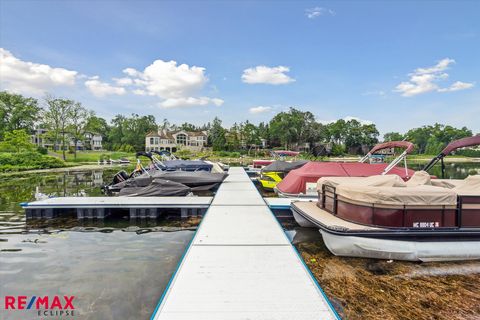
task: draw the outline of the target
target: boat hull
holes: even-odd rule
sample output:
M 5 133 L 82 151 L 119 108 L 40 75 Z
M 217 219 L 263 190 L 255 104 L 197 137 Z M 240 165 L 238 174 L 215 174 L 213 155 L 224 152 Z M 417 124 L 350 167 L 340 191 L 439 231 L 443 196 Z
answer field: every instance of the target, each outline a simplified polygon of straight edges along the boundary
M 295 220 L 301 227 L 312 228 L 317 228 L 319 227 L 305 218 L 295 210 L 292 209 L 293 216 Z
M 333 234 L 321 229 L 320 230 L 325 244 L 332 253 L 337 256 L 342 256 L 394 260 L 419 261 L 425 262 L 440 261 L 475 260 L 480 258 L 480 241 L 423 241 L 393 240 L 353 236 Z
M 326 246 L 334 255 L 341 256 L 395 260 L 418 261 L 451 261 L 480 259 L 480 228 L 465 228 L 461 229 L 447 228 L 442 230 L 405 228 L 372 228 L 349 222 L 342 225 L 343 220 L 317 207 L 313 202 L 292 202 L 291 209 L 296 221 L 302 226 L 313 226 L 319 229 Z

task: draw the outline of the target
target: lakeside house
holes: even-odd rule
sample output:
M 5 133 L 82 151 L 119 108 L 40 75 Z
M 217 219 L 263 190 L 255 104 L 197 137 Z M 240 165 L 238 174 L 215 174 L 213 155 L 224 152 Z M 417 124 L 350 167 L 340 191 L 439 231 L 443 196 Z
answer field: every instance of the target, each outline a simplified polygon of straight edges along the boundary
M 77 150 L 83 150 L 81 151 L 90 150 L 98 151 L 103 150 L 102 141 L 103 140 L 102 136 L 92 132 L 86 132 L 84 135 L 84 139 L 77 141 Z M 47 134 L 49 129 L 41 128 L 37 128 L 32 131 L 31 138 L 32 143 L 39 147 L 43 147 L 49 149 L 54 149 L 54 142 Z M 67 134 L 66 138 L 68 142 L 68 146 L 71 148 L 75 148 L 75 142 L 71 135 Z M 57 141 L 57 146 L 59 150 L 61 147 L 61 142 Z
M 154 150 L 158 151 L 165 150 L 171 152 L 175 152 L 179 150 L 184 149 L 197 152 L 205 149 L 207 144 L 207 138 L 208 136 L 206 131 L 190 131 L 182 130 L 174 131 L 160 130 L 151 132 L 146 135 L 145 142 L 147 152 Z

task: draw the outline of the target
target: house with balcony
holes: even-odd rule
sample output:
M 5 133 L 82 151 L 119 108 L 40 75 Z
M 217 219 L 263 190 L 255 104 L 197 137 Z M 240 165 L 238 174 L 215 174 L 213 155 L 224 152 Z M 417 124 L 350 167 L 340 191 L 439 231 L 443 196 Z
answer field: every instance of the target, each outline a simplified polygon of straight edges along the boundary
M 148 152 L 154 150 L 158 151 L 165 150 L 171 152 L 175 152 L 182 149 L 185 149 L 196 152 L 204 150 L 206 148 L 208 135 L 206 131 L 187 131 L 183 130 L 175 131 L 160 130 L 157 132 L 151 132 L 146 135 L 146 151 Z
M 84 139 L 77 141 L 77 150 L 93 150 L 98 151 L 103 150 L 102 143 L 103 137 L 95 133 L 89 132 L 85 132 Z M 49 149 L 53 149 L 54 145 L 54 142 L 52 138 L 48 136 L 48 129 L 42 128 L 37 128 L 32 131 L 31 138 L 31 142 L 37 146 Z M 66 136 L 66 145 L 71 148 L 75 148 L 75 142 L 71 135 L 67 133 Z M 57 146 L 59 150 L 61 147 L 61 141 L 57 141 Z M 61 139 L 61 137 L 58 138 Z

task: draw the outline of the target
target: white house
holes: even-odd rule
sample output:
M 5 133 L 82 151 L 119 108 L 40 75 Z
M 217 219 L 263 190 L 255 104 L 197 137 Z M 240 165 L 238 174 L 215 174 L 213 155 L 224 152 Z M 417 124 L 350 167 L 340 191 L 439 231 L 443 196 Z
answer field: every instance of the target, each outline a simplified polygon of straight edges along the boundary
M 171 152 L 175 152 L 181 149 L 187 149 L 193 151 L 201 151 L 207 146 L 207 133 L 204 131 L 187 131 L 183 130 L 170 132 L 165 130 L 161 130 L 157 132 L 151 132 L 146 135 L 146 152 L 154 150 L 158 151 L 165 150 Z
M 77 141 L 77 150 L 103 150 L 102 143 L 102 136 L 91 132 L 86 132 L 83 141 Z M 31 142 L 36 145 L 40 147 L 49 148 L 53 148 L 54 144 L 52 140 L 46 137 L 46 133 L 48 132 L 48 129 L 41 128 L 37 128 L 33 130 L 31 137 Z M 67 142 L 70 147 L 75 147 L 75 142 L 68 133 L 66 137 Z M 58 148 L 61 148 L 61 143 L 60 140 L 57 144 Z

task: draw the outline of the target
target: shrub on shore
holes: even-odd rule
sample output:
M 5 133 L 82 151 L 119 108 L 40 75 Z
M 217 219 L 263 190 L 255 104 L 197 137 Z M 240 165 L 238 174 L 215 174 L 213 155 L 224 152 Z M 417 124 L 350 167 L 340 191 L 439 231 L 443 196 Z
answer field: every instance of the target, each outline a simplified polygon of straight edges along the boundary
M 65 162 L 58 158 L 46 155 L 43 155 L 38 152 L 28 152 L 12 153 L 2 152 L 0 155 L 0 172 L 22 171 L 26 170 L 39 169 L 43 169 L 64 167 L 66 166 Z

